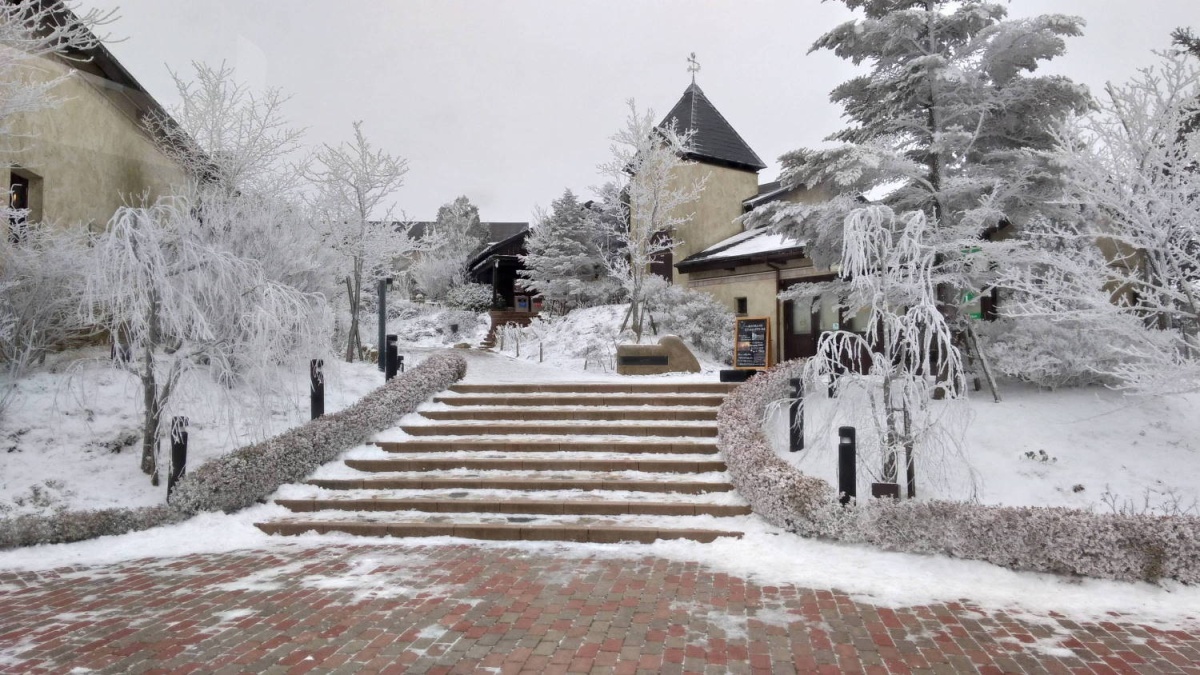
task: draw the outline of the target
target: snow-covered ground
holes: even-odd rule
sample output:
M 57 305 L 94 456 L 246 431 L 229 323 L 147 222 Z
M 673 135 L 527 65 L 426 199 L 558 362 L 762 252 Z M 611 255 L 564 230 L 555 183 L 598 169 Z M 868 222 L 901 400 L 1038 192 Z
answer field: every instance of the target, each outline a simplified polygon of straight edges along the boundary
M 584 375 L 615 374 L 616 345 L 627 340 L 618 340 L 621 326 L 628 304 L 594 306 L 575 310 L 563 316 L 538 318 L 528 327 L 518 330 L 501 331 L 504 343 L 497 339 L 496 352 L 530 363 Z M 692 347 L 703 371 L 712 378 L 715 372 L 724 367 L 711 355 Z M 652 334 L 647 326 L 647 331 L 642 337 L 642 344 L 656 344 L 661 335 L 669 334 L 670 330 L 660 327 L 659 335 Z
M 141 389 L 136 375 L 110 368 L 107 349 L 93 348 L 55 354 L 19 382 L 14 404 L 0 420 L 0 517 L 29 513 L 45 513 L 58 508 L 80 509 L 143 506 L 165 503 L 166 481 L 155 487 L 140 469 Z M 264 400 L 243 390 L 222 391 L 215 383 L 205 382 L 180 390 L 168 416 L 180 414 L 189 416 L 189 465 L 193 467 L 235 448 L 260 440 L 309 420 L 308 371 L 286 376 L 284 390 Z M 374 364 L 326 361 L 326 412 L 335 412 L 355 402 L 366 393 L 383 384 L 383 375 Z M 425 352 L 415 352 L 407 358 L 410 366 L 422 359 Z
M 1200 516 L 1200 395 L 1141 398 L 1098 387 L 1050 391 L 1017 382 L 1001 382 L 1002 403 L 995 403 L 987 391 L 973 393 L 961 450 L 934 466 L 917 462 L 918 495 L 936 498 L 975 499 L 984 504 L 1065 506 L 1111 512 L 1117 507 L 1158 513 L 1187 512 Z M 830 401 L 821 393 L 806 398 L 806 446 L 800 453 L 787 452 L 786 409 L 775 409 L 768 427 L 776 451 L 804 472 L 837 484 L 837 426 L 848 422 L 832 414 Z M 864 465 L 860 454 L 859 495 L 869 494 L 869 484 L 879 467 Z

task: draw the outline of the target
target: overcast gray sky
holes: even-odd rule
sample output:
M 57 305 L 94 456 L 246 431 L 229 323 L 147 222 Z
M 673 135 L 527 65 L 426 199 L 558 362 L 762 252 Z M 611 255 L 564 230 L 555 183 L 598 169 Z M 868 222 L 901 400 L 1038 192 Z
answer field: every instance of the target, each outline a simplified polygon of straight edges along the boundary
M 484 220 L 528 220 L 535 205 L 546 205 L 568 187 L 585 196 L 601 181 L 595 167 L 608 157 L 608 137 L 622 125 L 626 98 L 663 116 L 690 83 L 685 57 L 694 50 L 702 67 L 696 79 L 710 99 L 770 167 L 759 175 L 762 182 L 776 178 L 780 153 L 817 143 L 839 127 L 840 110 L 828 101 L 829 91 L 856 71 L 827 52 L 806 53 L 817 36 L 852 16 L 841 4 L 802 0 L 369 0 L 82 0 L 83 7 L 119 7 L 119 20 L 108 28 L 112 52 L 156 98 L 169 107 L 177 100 L 166 68 L 187 70 L 191 61 L 229 62 L 250 85 L 278 87 L 293 96 L 287 111 L 311 145 L 348 139 L 352 121 L 361 119 L 371 140 L 409 161 L 410 172 L 395 202 L 412 219 L 432 219 L 438 206 L 464 193 L 479 205 Z M 1200 3 L 1194 0 L 1011 0 L 1010 17 L 1054 12 L 1082 16 L 1088 23 L 1084 36 L 1070 41 L 1068 54 L 1049 68 L 1096 89 L 1108 80 L 1122 81 L 1153 59 L 1151 50 L 1167 48 L 1173 27 L 1200 26 Z

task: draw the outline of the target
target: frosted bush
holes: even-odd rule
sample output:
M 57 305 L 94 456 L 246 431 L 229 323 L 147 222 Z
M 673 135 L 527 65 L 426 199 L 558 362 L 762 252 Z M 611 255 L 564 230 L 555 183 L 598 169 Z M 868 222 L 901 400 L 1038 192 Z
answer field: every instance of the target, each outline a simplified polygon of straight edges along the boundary
M 754 511 L 775 525 L 805 536 L 872 544 L 888 550 L 937 554 L 984 561 L 1015 569 L 1130 581 L 1171 579 L 1188 584 L 1200 583 L 1200 517 L 1172 516 L 1105 514 L 1065 508 L 1029 507 L 1001 507 L 945 501 L 894 500 L 866 500 L 843 507 L 837 502 L 835 490 L 826 481 L 806 475 L 776 455 L 762 429 L 768 404 L 787 395 L 789 380 L 803 372 L 801 361 L 783 363 L 737 388 L 727 397 L 718 414 L 718 444 L 735 487 L 749 501 Z
M 490 310 L 493 303 L 493 293 L 490 285 L 472 283 L 465 283 L 449 290 L 446 295 L 445 304 L 449 307 L 478 314 Z
M 448 345 L 461 340 L 463 336 L 473 335 L 481 326 L 481 317 L 486 320 L 486 316 L 474 311 L 444 307 L 437 304 L 397 303 L 388 307 L 388 332 L 397 334 L 402 343 L 410 343 L 431 345 Z M 377 320 L 372 316 L 369 323 L 373 323 Z
M 677 335 L 697 350 L 720 362 L 727 363 L 731 361 L 733 346 L 733 313 L 711 295 L 666 282 L 657 276 L 647 281 L 648 293 L 647 306 L 658 333 Z
M 50 516 L 29 515 L 0 520 L 0 549 L 51 543 L 62 543 L 147 529 L 151 527 L 178 522 L 204 511 L 232 512 L 257 503 L 286 483 L 301 481 L 320 466 L 390 426 L 421 403 L 466 375 L 466 361 L 461 355 L 451 351 L 432 354 L 424 362 L 376 390 L 345 410 L 315 420 L 260 443 L 246 446 L 204 464 L 186 475 L 177 486 L 169 505 L 131 509 L 108 509 L 57 513 Z
M 1108 385 L 1116 383 L 1110 374 L 1124 356 L 1115 349 L 1113 336 L 1093 327 L 1087 328 L 1074 322 L 1053 322 L 1044 318 L 1002 318 L 995 321 L 977 323 L 976 328 L 983 348 L 991 360 L 991 365 L 1000 373 L 1051 389 L 1101 384 Z

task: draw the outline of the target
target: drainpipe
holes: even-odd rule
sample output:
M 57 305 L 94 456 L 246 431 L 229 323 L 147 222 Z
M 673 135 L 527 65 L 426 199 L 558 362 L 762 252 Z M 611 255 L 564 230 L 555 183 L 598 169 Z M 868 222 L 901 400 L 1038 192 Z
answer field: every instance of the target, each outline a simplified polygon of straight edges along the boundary
M 779 298 L 781 278 L 781 266 L 775 263 L 767 262 L 766 265 L 775 271 L 775 301 L 776 307 L 775 311 L 777 338 L 775 343 L 777 355 L 776 363 L 783 361 L 783 350 L 784 328 L 782 324 L 783 313 L 782 310 L 782 302 Z

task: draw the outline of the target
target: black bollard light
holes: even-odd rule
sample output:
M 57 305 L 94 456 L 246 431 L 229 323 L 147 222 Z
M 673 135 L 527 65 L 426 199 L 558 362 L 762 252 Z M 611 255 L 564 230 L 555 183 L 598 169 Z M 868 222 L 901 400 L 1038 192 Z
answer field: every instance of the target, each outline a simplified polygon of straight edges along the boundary
M 389 381 L 396 376 L 399 364 L 398 343 L 398 336 L 394 334 L 388 334 L 386 337 L 386 362 L 385 381 Z
M 378 367 L 381 372 L 386 372 L 386 356 L 384 346 L 387 314 L 386 309 L 386 301 L 387 289 L 393 284 L 393 279 L 389 276 L 388 278 L 379 280 L 377 289 L 378 297 L 378 331 L 377 354 Z
M 790 405 L 789 424 L 789 444 L 791 453 L 803 450 L 804 446 L 803 386 L 803 380 L 799 378 L 790 379 L 792 390 L 792 401 Z
M 839 440 L 838 445 L 838 475 L 840 502 L 844 505 L 856 496 L 856 431 L 854 427 L 843 426 L 838 429 Z
M 168 501 L 173 492 L 175 485 L 185 474 L 187 461 L 188 439 L 188 433 L 186 429 L 188 425 L 188 418 L 184 416 L 176 416 L 172 418 L 170 437 L 171 437 L 171 464 L 168 476 Z
M 325 384 L 323 372 L 323 359 L 312 359 L 310 362 L 310 409 L 311 413 L 310 418 L 315 420 L 323 415 L 324 411 L 324 394 Z

